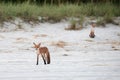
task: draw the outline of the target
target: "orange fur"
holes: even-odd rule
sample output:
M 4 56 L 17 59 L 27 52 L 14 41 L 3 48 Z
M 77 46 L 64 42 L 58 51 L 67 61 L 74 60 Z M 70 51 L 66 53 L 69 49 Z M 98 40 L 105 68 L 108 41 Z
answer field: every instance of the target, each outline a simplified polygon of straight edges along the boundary
M 95 26 L 95 24 L 93 23 L 91 25 L 92 27 L 91 28 L 90 35 L 89 33 L 90 38 L 94 38 L 95 36 L 94 30 Z
M 36 65 L 38 65 L 39 60 L 39 56 L 40 54 L 44 62 L 45 65 L 47 61 L 47 64 L 50 64 L 50 55 L 49 51 L 47 47 L 40 47 L 41 43 L 37 44 L 33 43 L 34 45 L 34 47 L 37 51 L 37 61 Z
M 95 36 L 94 31 L 91 30 L 90 35 L 89 33 L 90 38 L 94 38 Z

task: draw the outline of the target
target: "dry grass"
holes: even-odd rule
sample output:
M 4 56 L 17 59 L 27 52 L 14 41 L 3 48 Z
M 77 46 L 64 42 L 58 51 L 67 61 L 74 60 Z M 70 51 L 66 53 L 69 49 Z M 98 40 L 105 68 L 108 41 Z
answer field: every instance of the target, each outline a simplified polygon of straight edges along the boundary
M 45 37 L 49 36 L 45 34 L 42 34 L 38 35 L 40 34 L 37 34 L 33 35 L 33 39 L 34 37 L 35 39 L 39 37 Z
M 54 46 L 62 48 L 65 48 L 63 47 L 69 45 L 65 42 L 63 41 L 59 41 L 57 42 L 51 42 L 51 45 Z
M 120 43 L 119 41 L 108 41 L 106 42 L 97 42 L 97 44 L 106 44 L 117 45 L 118 45 L 119 47 Z
M 86 39 L 85 41 L 90 42 L 94 42 L 94 41 L 90 39 Z
M 109 3 L 109 4 L 102 3 L 100 4 L 98 3 L 97 5 L 95 4 L 90 3 L 78 5 L 74 4 L 61 4 L 60 6 L 52 5 L 45 5 L 39 6 L 41 5 L 31 4 L 26 2 L 21 4 L 4 3 L 0 3 L 0 22 L 7 21 L 11 20 L 12 18 L 14 21 L 15 17 L 19 17 L 25 21 L 29 22 L 32 21 L 39 21 L 38 17 L 42 17 L 42 19 L 41 20 L 45 19 L 43 17 L 48 17 L 48 20 L 60 21 L 60 20 L 65 18 L 68 17 L 74 17 L 81 18 L 81 20 L 83 19 L 82 16 L 94 16 L 98 17 L 99 16 L 103 16 L 105 21 L 107 22 L 111 22 L 112 17 L 115 16 L 120 16 L 120 9 L 116 9 L 120 6 L 116 6 L 114 5 Z M 80 21 L 81 23 L 83 22 L 81 21 Z
M 15 39 L 17 40 L 13 43 L 23 43 L 29 40 L 28 38 L 24 38 L 20 37 Z

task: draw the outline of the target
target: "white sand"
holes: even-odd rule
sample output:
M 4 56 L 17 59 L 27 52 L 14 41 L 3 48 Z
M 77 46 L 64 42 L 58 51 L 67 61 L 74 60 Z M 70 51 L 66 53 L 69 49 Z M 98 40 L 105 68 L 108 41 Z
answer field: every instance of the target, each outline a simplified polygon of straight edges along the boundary
M 72 31 L 66 31 L 64 28 L 68 25 L 65 21 L 60 23 L 53 24 L 47 23 L 41 23 L 30 28 L 30 25 L 24 25 L 25 30 L 21 29 L 23 30 L 11 31 L 15 29 L 15 25 L 6 23 L 7 28 L 3 29 L 0 30 L 3 31 L 7 31 L 5 32 L 0 32 L 0 80 L 120 80 L 120 27 L 110 24 L 108 24 L 106 28 L 95 28 L 95 33 L 96 37 L 93 39 L 89 38 L 90 26 L 88 25 L 86 29 L 76 31 L 70 30 Z M 43 46 L 47 46 L 49 49 L 51 56 L 51 64 L 47 65 L 44 65 L 42 60 L 41 58 L 38 67 L 36 64 L 36 58 L 35 49 L 31 47 L 33 46 L 32 42 L 37 42 L 35 43 L 41 42 Z

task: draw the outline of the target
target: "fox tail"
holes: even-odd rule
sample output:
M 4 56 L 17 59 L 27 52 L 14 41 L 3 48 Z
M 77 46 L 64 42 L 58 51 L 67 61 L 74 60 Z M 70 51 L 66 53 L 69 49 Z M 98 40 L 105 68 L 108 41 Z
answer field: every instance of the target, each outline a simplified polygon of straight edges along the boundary
M 47 64 L 50 64 L 50 53 L 48 51 L 47 56 Z

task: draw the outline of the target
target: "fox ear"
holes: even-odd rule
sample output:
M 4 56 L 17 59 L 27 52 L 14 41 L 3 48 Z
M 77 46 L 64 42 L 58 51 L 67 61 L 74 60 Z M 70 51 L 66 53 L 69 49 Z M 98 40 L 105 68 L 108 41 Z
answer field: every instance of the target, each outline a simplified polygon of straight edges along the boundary
M 40 46 L 41 44 L 42 43 L 37 44 Z
M 36 45 L 34 42 L 32 43 L 35 45 Z

